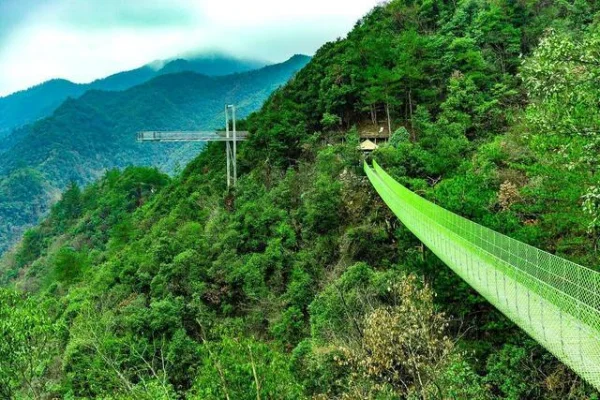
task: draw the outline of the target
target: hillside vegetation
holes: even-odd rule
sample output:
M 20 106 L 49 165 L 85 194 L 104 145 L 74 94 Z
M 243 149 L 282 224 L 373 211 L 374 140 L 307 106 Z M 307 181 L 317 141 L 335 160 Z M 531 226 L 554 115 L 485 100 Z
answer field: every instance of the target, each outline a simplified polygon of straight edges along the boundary
M 170 173 L 186 165 L 202 149 L 202 144 L 149 144 L 135 142 L 136 132 L 144 130 L 214 130 L 223 125 L 223 104 L 238 103 L 238 114 L 244 116 L 258 109 L 273 91 L 285 83 L 309 61 L 307 56 L 295 56 L 286 62 L 249 72 L 218 77 L 210 77 L 189 72 L 164 75 L 123 92 L 90 91 L 78 99 L 67 100 L 49 117 L 20 129 L 11 135 L 20 137 L 8 152 L 0 155 L 0 254 L 18 239 L 26 227 L 38 222 L 56 200 L 62 190 L 72 181 L 84 185 L 100 177 L 106 170 L 134 165 L 158 166 L 162 171 Z
M 358 129 L 392 126 L 392 140 L 372 154 L 392 175 L 418 193 L 459 214 L 514 237 L 595 269 L 598 265 L 600 192 L 597 179 L 599 43 L 598 4 L 581 1 L 393 0 L 376 8 L 359 22 L 347 38 L 325 45 L 305 68 L 244 122 L 253 135 L 240 149 L 241 176 L 236 190 L 225 189 L 223 144 L 210 145 L 178 175 L 170 179 L 153 169 L 133 168 L 110 172 L 83 191 L 72 183 L 43 223 L 27 233 L 17 249 L 4 257 L 2 272 L 7 288 L 0 293 L 0 329 L 6 340 L 0 343 L 0 390 L 6 397 L 136 399 L 598 399 L 598 394 L 469 288 L 415 238 L 382 203 L 362 173 Z

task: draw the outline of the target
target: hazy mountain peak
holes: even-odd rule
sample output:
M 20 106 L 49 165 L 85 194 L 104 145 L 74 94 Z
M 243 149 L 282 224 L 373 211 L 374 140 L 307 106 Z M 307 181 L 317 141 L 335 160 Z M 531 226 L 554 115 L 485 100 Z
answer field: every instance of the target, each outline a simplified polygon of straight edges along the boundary
M 166 62 L 163 67 L 159 70 L 159 74 L 165 74 L 189 71 L 211 76 L 222 76 L 240 72 L 244 72 L 264 67 L 266 63 L 259 61 L 238 59 L 230 56 L 211 53 L 206 55 L 189 58 L 179 58 L 172 60 Z
M 254 70 L 264 67 L 267 63 L 261 61 L 241 59 L 230 55 L 213 52 L 169 60 L 157 60 L 139 68 L 114 74 L 87 84 L 77 84 L 64 79 L 52 79 L 28 89 L 0 98 L 0 139 L 14 129 L 49 115 L 64 101 L 69 97 L 77 98 L 89 90 L 119 91 L 128 89 L 148 81 L 157 76 L 188 71 L 209 76 L 221 76 Z

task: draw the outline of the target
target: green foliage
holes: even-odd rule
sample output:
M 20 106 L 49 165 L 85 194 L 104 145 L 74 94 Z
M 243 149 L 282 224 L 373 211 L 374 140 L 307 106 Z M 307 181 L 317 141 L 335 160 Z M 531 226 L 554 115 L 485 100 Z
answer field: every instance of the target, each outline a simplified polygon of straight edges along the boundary
M 405 127 L 401 127 L 395 131 L 392 135 L 389 141 L 389 145 L 393 147 L 397 148 L 403 143 L 407 143 L 410 136 L 410 134 L 408 131 Z
M 341 218 L 340 213 L 342 212 L 341 187 L 341 183 L 333 182 L 323 176 L 315 183 L 314 191 L 307 195 L 304 204 L 304 213 L 303 221 L 309 231 L 319 234 L 324 234 L 329 232 L 337 227 Z
M 525 396 L 530 387 L 527 383 L 529 377 L 524 374 L 523 365 L 528 356 L 525 348 L 513 346 L 507 346 L 497 354 L 492 356 L 488 361 L 488 369 L 490 373 L 487 378 L 488 382 L 498 385 L 499 390 L 506 398 L 513 399 L 518 399 Z
M 311 62 L 240 126 L 253 132 L 239 150 L 240 179 L 235 190 L 225 188 L 223 145 L 211 144 L 173 180 L 153 169 L 136 168 L 108 171 L 101 180 L 82 189 L 71 185 L 43 223 L 29 231 L 22 242 L 2 260 L 2 281 L 32 293 L 42 313 L 47 311 L 68 330 L 51 336 L 58 356 L 51 368 L 42 354 L 34 376 L 40 394 L 61 398 L 338 398 L 594 398 L 595 392 L 540 348 L 523 339 L 524 335 L 454 274 L 403 227 L 370 188 L 360 168 L 363 158 L 373 157 L 404 184 L 443 207 L 516 238 L 590 266 L 598 265 L 595 189 L 598 185 L 595 134 L 598 90 L 594 60 L 597 5 L 591 2 L 504 1 L 462 0 L 455 2 L 394 0 L 376 7 L 357 24 L 347 38 L 323 45 Z M 64 105 L 52 118 L 28 129 L 68 138 L 88 155 L 114 151 L 106 142 L 81 141 L 77 132 L 84 127 L 95 139 L 129 134 L 142 127 L 198 127 L 198 104 L 185 99 L 223 89 L 213 81 L 184 74 L 159 79 L 119 95 L 91 93 Z M 67 151 L 57 151 L 43 172 L 9 163 L 0 167 L 11 170 L 11 178 L 0 182 L 0 211 L 27 223 L 35 213 L 21 206 L 23 199 L 50 192 L 46 174 L 60 175 L 61 184 L 88 182 L 96 176 L 75 177 L 64 172 L 81 159 Z M 250 82 L 248 104 L 256 105 L 254 94 L 285 80 L 306 61 L 298 57 L 288 67 L 237 77 L 236 86 Z M 393 131 L 391 142 L 367 156 L 357 150 L 361 134 Z M 591 65 L 553 59 L 556 55 L 582 59 Z M 574 129 L 549 133 L 546 127 L 553 123 Z M 12 382 L 11 390 L 27 395 L 27 388 Z M 150 89 L 169 95 L 165 99 L 147 95 Z M 148 155 L 173 149 L 156 146 Z M 67 129 L 76 120 L 77 133 Z M 43 317 L 35 326 L 48 326 Z
M 278 340 L 282 343 L 292 348 L 305 337 L 305 329 L 304 316 L 301 310 L 293 306 L 285 310 L 281 315 L 281 320 L 272 326 L 272 331 L 274 338 Z
M 340 333 L 344 331 L 347 336 L 354 337 L 362 335 L 363 327 L 361 317 L 367 313 L 370 300 L 377 295 L 376 289 L 371 286 L 375 276 L 373 270 L 364 263 L 360 263 L 351 267 L 341 276 L 339 280 L 321 292 L 310 306 L 312 336 L 317 339 L 321 339 L 327 342 Z
M 47 390 L 42 379 L 48 372 L 57 349 L 59 331 L 48 315 L 49 309 L 48 304 L 41 304 L 35 299 L 26 297 L 10 290 L 2 289 L 0 293 L 0 346 L 0 395 L 6 399 L 37 398 Z
M 325 129 L 333 129 L 341 125 L 341 119 L 339 116 L 327 113 L 326 112 L 321 120 L 321 123 Z
M 298 399 L 302 398 L 302 388 L 295 381 L 288 368 L 288 363 L 286 356 L 273 350 L 267 345 L 250 339 L 236 340 L 226 338 L 218 343 L 206 343 L 203 349 L 204 361 L 195 380 L 189 399 L 245 399 L 252 400 L 257 398 Z
M 71 248 L 61 248 L 56 254 L 53 261 L 56 280 L 65 283 L 71 283 L 81 275 L 85 267 L 86 255 L 78 253 Z

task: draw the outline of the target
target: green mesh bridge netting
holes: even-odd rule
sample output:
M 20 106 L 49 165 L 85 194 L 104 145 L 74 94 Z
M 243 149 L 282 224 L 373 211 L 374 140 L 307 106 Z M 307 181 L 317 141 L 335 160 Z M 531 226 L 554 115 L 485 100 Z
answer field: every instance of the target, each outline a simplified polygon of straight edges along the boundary
M 600 273 L 571 262 L 510 238 L 452 213 L 428 201 L 407 189 L 392 178 L 375 163 L 373 169 L 365 163 L 365 171 L 372 184 L 384 201 L 401 221 L 434 253 L 473 288 L 533 338 L 596 388 L 600 390 Z

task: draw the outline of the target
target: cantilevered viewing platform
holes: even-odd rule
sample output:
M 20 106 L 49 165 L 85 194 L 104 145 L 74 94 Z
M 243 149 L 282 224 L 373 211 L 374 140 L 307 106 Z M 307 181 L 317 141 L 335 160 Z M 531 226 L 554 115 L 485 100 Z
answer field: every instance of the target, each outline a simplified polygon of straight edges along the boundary
M 146 131 L 137 133 L 137 141 L 142 142 L 230 142 L 235 141 L 237 142 L 246 140 L 249 132 L 245 131 L 237 131 L 234 137 L 231 131 L 228 138 L 226 131 Z
M 235 186 L 237 181 L 237 142 L 244 141 L 250 133 L 246 131 L 237 131 L 236 124 L 236 107 L 233 105 L 225 105 L 225 131 L 145 131 L 137 133 L 137 142 L 225 142 L 226 146 L 227 184 L 228 187 Z

